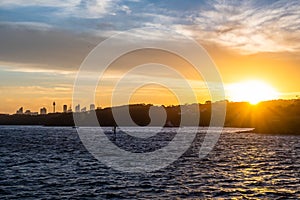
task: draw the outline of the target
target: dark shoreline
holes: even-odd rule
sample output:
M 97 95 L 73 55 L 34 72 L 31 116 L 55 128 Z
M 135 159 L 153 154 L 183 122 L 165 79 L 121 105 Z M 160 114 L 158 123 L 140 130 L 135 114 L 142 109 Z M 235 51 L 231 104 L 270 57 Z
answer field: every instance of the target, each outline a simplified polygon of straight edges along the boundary
M 258 105 L 254 106 L 244 102 L 238 103 L 227 103 L 227 109 L 224 127 L 248 128 L 251 127 L 255 129 L 250 132 L 266 134 L 293 135 L 300 135 L 300 100 L 279 100 L 275 101 L 262 102 Z M 10 115 L 0 114 L 0 125 L 21 125 L 54 126 L 64 126 L 68 127 L 81 126 L 103 126 L 110 127 L 116 125 L 112 112 L 112 108 L 105 108 L 93 111 L 78 113 L 51 113 L 44 115 L 32 115 L 18 114 Z M 135 123 L 140 126 L 147 126 L 151 121 L 149 114 L 149 108 L 154 105 L 146 104 L 137 104 L 135 105 L 129 105 L 130 116 Z M 200 115 L 199 126 L 206 127 L 210 125 L 211 109 L 212 104 L 193 104 L 191 105 L 185 105 L 185 109 L 189 109 L 189 113 L 184 113 L 184 115 L 192 120 L 195 115 L 195 106 L 199 106 Z M 188 121 L 184 124 L 180 123 L 181 117 L 180 106 L 167 106 L 169 107 L 164 107 L 167 114 L 165 127 L 193 126 Z M 74 122 L 74 116 L 76 116 L 76 126 Z M 131 126 L 127 124 L 120 124 L 123 126 Z M 95 115 L 97 118 L 98 123 L 95 120 Z M 154 126 L 157 124 L 150 124 Z

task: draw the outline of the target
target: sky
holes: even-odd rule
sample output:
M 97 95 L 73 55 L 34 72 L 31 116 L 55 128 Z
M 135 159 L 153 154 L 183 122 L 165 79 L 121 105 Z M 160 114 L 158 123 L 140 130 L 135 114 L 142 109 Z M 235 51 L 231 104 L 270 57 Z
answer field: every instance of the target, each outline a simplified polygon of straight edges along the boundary
M 0 0 L 0 92 L 1 98 L 0 113 L 14 113 L 19 107 L 23 106 L 25 110 L 39 111 L 40 107 L 46 107 L 50 112 L 53 100 L 61 112 L 63 104 L 71 105 L 74 81 L 80 65 L 89 53 L 101 42 L 118 33 L 138 28 L 167 28 L 186 35 L 192 38 L 205 48 L 220 72 L 225 88 L 230 88 L 234 84 L 247 80 L 262 80 L 278 90 L 278 98 L 296 98 L 300 93 L 299 75 L 300 71 L 300 0 L 281 0 L 277 1 L 263 0 L 238 1 L 230 0 L 214 1 L 192 0 L 174 0 L 170 1 L 148 0 L 67 0 L 63 1 L 53 0 L 34 0 L 30 1 L 22 0 Z M 169 89 L 155 84 L 151 84 L 137 90 L 131 99 L 131 103 L 177 104 L 178 102 Z M 145 70 L 136 71 L 120 91 L 120 95 L 126 93 L 126 87 L 138 80 L 156 78 L 170 81 L 180 88 L 179 79 L 162 70 L 155 74 Z M 129 60 L 154 61 L 172 65 L 178 64 L 178 68 L 186 68 L 186 64 L 170 55 L 144 51 L 134 56 Z M 102 88 L 97 91 L 96 106 L 106 107 L 111 105 L 109 93 L 114 89 L 111 83 L 120 78 L 120 70 L 112 70 Z M 200 77 L 188 76 L 197 91 L 198 102 L 204 102 L 210 97 Z M 123 68 L 126 64 L 126 58 L 124 62 L 116 62 L 114 69 Z M 121 97 L 116 104 L 125 104 Z M 183 103 L 195 103 L 186 98 Z

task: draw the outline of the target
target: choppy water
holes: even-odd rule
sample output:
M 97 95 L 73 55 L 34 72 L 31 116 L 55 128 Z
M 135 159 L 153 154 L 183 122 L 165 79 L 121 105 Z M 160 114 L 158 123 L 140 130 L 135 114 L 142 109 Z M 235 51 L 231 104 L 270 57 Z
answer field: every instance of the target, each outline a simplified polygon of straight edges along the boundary
M 155 198 L 162 199 L 187 198 L 212 199 L 219 198 L 229 199 L 233 198 L 244 199 L 300 199 L 300 136 L 292 136 L 264 135 L 249 133 L 234 133 L 240 129 L 227 129 L 221 136 L 213 151 L 204 160 L 200 160 L 197 155 L 204 134 L 199 134 L 190 149 L 178 160 L 168 167 L 152 173 L 142 174 L 123 173 L 107 167 L 91 156 L 82 144 L 75 129 L 70 128 L 38 127 L 0 127 L 0 199 L 102 199 L 107 198 L 114 199 L 127 198 L 151 199 Z M 125 136 L 119 136 L 119 145 L 134 151 L 135 145 L 126 146 L 126 142 L 131 141 Z M 163 142 L 173 137 L 172 129 L 165 129 L 169 136 L 159 140 Z M 147 140 L 146 148 L 152 148 Z M 157 139 L 152 144 L 157 146 Z

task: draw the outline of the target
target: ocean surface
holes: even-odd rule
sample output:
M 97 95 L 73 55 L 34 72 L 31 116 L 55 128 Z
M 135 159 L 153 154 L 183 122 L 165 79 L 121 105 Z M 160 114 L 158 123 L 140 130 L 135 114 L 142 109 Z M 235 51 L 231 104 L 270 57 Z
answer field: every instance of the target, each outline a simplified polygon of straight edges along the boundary
M 198 133 L 190 148 L 177 160 L 165 168 L 149 173 L 127 173 L 118 171 L 106 166 L 91 155 L 82 143 L 77 133 L 76 129 L 67 127 L 52 127 L 0 126 L 0 199 L 172 199 L 176 198 L 195 199 L 300 199 L 300 136 L 267 135 L 250 133 L 237 133 L 246 129 L 238 129 L 226 128 L 220 137 L 216 145 L 206 158 L 199 159 L 198 154 L 204 135 L 204 131 Z M 141 153 L 154 150 L 168 144 L 168 141 L 174 137 L 174 129 L 165 127 L 160 134 L 146 139 L 141 138 L 136 141 L 124 134 L 120 134 L 115 142 L 119 146 L 125 150 Z M 106 137 L 111 137 L 109 128 Z M 151 133 L 151 128 L 143 131 Z

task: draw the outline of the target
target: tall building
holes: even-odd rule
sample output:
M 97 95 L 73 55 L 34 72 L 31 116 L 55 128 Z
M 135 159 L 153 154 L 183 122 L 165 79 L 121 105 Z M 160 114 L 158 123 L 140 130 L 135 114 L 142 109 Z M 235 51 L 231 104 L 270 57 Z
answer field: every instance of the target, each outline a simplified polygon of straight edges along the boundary
M 53 113 L 55 113 L 55 108 L 56 104 L 57 103 L 53 102 Z
M 72 113 L 72 107 L 71 105 L 67 111 L 68 113 Z
M 68 112 L 67 105 L 63 105 L 63 112 L 66 113 Z
M 85 107 L 81 109 L 81 112 L 86 112 L 87 108 L 86 110 L 86 107 Z
M 90 104 L 90 111 L 94 111 L 95 109 L 95 104 Z
M 44 107 L 40 109 L 40 114 L 43 115 L 47 114 L 47 109 Z
M 76 107 L 75 105 L 75 112 L 80 112 L 80 105 L 79 103 Z
M 27 115 L 31 115 L 31 111 L 30 110 L 26 110 L 25 113 Z
M 23 114 L 23 107 L 20 107 L 22 108 L 18 108 L 20 109 L 16 111 L 16 114 Z

